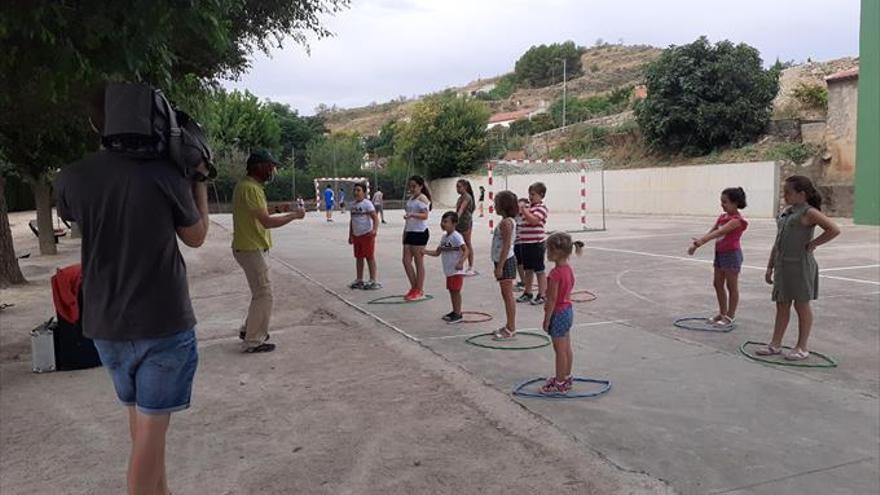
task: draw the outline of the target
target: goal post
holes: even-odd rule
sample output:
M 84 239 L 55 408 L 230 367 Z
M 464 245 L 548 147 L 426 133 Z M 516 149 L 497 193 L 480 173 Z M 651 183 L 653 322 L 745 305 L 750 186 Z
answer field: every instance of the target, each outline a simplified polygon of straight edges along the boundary
M 324 200 L 321 190 L 321 184 L 332 183 L 332 188 L 334 192 L 334 198 L 336 198 L 337 205 L 339 204 L 338 197 L 339 183 L 352 183 L 352 188 L 354 183 L 366 183 L 367 187 L 366 193 L 368 198 L 370 198 L 370 183 L 367 177 L 322 177 L 320 178 L 315 178 L 314 183 L 316 195 L 315 206 L 317 211 L 321 211 Z
M 535 182 L 542 182 L 548 187 L 546 203 L 550 212 L 547 230 L 577 233 L 606 230 L 604 168 L 602 159 L 566 159 L 564 160 L 495 160 L 487 163 L 487 177 L 490 219 L 489 224 L 490 231 L 495 228 L 493 199 L 499 190 L 511 190 L 519 197 L 526 196 L 529 185 Z

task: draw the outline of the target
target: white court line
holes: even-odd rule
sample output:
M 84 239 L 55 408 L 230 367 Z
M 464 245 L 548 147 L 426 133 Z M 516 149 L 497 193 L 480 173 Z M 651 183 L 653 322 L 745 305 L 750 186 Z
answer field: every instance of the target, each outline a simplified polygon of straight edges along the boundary
M 880 267 L 880 264 L 873 264 L 871 265 L 849 266 L 820 269 L 819 272 L 839 271 L 844 270 L 867 269 Z
M 478 332 L 462 334 L 449 335 L 433 337 L 426 337 L 422 340 L 443 340 L 475 336 L 485 334 L 490 332 L 481 331 L 483 332 Z M 575 324 L 571 326 L 574 328 L 578 328 L 604 325 L 609 324 L 629 322 L 629 320 L 621 319 L 623 320 L 614 320 Z M 540 328 L 524 328 L 523 329 L 519 329 L 516 331 L 544 331 Z
M 597 236 L 589 239 L 590 243 L 594 242 L 628 240 L 638 240 L 656 238 L 675 237 L 679 237 L 686 241 L 693 236 L 684 235 L 680 233 L 658 234 L 628 235 L 613 237 L 601 237 Z M 776 232 L 776 229 L 754 230 L 749 229 L 749 233 Z
M 608 248 L 592 246 L 585 246 L 585 249 L 631 254 L 652 257 L 708 264 L 713 264 L 713 260 L 709 260 L 694 258 L 689 258 L 678 256 L 667 255 L 629 250 L 612 248 Z M 857 279 L 851 278 L 820 274 L 819 277 L 829 279 L 880 286 L 880 282 L 861 279 Z M 743 264 L 741 268 L 746 268 L 754 270 L 766 271 L 766 267 L 762 267 Z M 643 296 L 638 297 L 647 300 Z

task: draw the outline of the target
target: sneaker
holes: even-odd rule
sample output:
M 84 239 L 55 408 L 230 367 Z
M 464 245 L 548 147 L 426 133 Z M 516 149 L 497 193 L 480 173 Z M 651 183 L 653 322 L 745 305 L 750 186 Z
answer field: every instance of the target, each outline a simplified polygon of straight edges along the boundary
M 376 281 L 372 280 L 370 282 L 364 283 L 362 289 L 367 290 L 375 290 L 380 289 L 384 286 L 380 283 Z
M 450 321 L 453 315 L 455 315 L 455 313 L 454 312 L 450 312 L 442 317 L 442 320 L 448 322 Z
M 523 283 L 521 281 L 519 282 L 518 282 L 514 285 L 513 290 L 516 292 L 520 292 L 524 291 L 525 287 Z
M 450 324 L 454 324 L 459 323 L 463 321 L 463 317 L 461 314 L 455 313 L 451 313 L 448 320 L 446 321 Z
M 565 387 L 565 382 L 558 382 L 554 377 L 550 377 L 540 389 L 541 394 L 564 394 L 568 391 Z
M 424 297 L 424 293 L 420 290 L 416 289 L 413 289 L 403 298 L 407 301 L 416 301 L 421 299 Z
M 529 304 L 537 306 L 540 305 L 544 305 L 546 301 L 544 297 L 539 295 L 538 296 L 531 300 Z
M 365 286 L 363 281 L 361 280 L 356 280 L 347 286 L 351 289 L 364 289 Z
M 564 389 L 565 387 L 565 392 L 567 392 L 571 390 L 573 386 L 573 377 L 574 376 L 570 375 L 564 380 L 563 385 Z
M 274 351 L 277 345 L 270 343 L 265 342 L 255 347 L 246 348 L 243 352 L 246 353 L 261 353 Z
M 532 300 L 532 294 L 528 293 L 523 293 L 520 297 L 516 299 L 517 302 L 522 303 L 530 303 Z

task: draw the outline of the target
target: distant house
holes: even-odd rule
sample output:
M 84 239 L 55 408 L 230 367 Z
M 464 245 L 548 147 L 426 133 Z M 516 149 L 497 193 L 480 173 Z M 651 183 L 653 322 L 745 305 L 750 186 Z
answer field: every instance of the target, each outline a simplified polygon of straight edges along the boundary
M 526 109 L 509 112 L 498 113 L 490 116 L 489 122 L 486 130 L 501 126 L 507 128 L 514 122 L 521 119 L 530 119 L 535 115 L 545 112 L 547 111 L 543 108 L 537 109 Z
M 482 93 L 487 94 L 497 87 L 495 83 L 489 83 L 478 88 L 470 92 L 470 96 L 476 96 Z
M 825 132 L 825 144 L 831 156 L 831 162 L 825 176 L 831 182 L 844 182 L 851 183 L 855 169 L 858 87 L 859 67 L 835 73 L 825 78 L 828 89 L 828 102 Z

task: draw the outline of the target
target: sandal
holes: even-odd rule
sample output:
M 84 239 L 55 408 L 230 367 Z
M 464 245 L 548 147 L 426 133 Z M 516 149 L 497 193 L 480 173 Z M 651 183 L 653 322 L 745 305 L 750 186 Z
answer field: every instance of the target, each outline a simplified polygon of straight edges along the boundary
M 735 318 L 731 318 L 725 315 L 720 318 L 721 319 L 714 321 L 713 325 L 717 327 L 727 327 L 732 326 L 735 322 Z
M 782 353 L 782 348 L 773 346 L 768 344 L 767 346 L 759 349 L 755 351 L 755 354 L 761 356 L 765 356 L 778 355 Z
M 795 348 L 784 356 L 784 359 L 788 361 L 798 361 L 802 360 L 807 359 L 810 355 L 809 351 L 802 349 Z
M 508 340 L 516 337 L 515 331 L 511 331 L 510 329 L 505 326 L 493 332 L 492 340 Z

